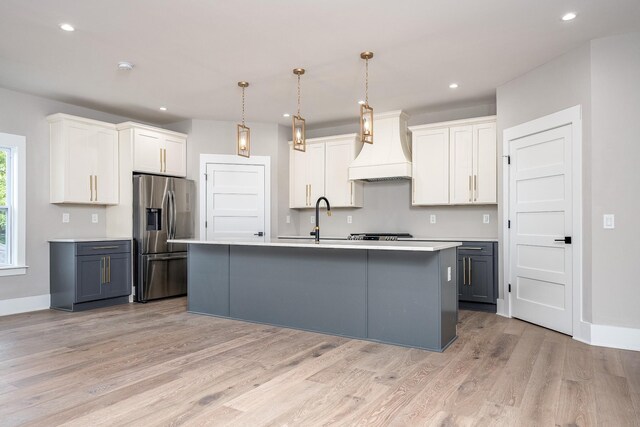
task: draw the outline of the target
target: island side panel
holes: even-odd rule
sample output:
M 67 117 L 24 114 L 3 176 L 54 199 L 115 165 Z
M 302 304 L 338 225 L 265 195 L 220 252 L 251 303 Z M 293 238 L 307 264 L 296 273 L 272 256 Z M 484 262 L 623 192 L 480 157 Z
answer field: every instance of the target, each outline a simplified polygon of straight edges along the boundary
M 198 313 L 229 317 L 229 246 L 223 245 L 189 244 L 188 249 L 188 268 L 187 276 L 188 288 L 187 292 L 188 298 L 188 311 Z
M 441 320 L 440 325 L 441 345 L 444 348 L 454 341 L 457 336 L 457 329 L 456 331 L 458 313 L 457 270 L 457 256 L 455 247 L 439 251 L 440 274 L 441 280 L 441 290 L 440 294 L 441 300 Z M 451 267 L 451 274 L 449 277 L 448 268 Z
M 368 250 L 368 337 L 380 341 L 439 351 L 442 350 L 440 327 L 441 316 L 440 297 L 441 282 L 439 260 L 439 252 L 424 252 Z
M 360 338 L 366 338 L 366 250 L 351 250 L 307 248 L 232 246 L 230 253 L 230 315 L 234 318 Z

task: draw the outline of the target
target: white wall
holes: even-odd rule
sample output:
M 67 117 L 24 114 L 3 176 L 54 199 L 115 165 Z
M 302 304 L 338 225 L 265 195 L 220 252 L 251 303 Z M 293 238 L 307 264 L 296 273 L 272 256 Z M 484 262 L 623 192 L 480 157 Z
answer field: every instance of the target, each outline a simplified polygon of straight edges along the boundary
M 114 123 L 126 121 L 130 119 L 46 99 L 0 88 L 0 132 L 26 136 L 27 167 L 26 228 L 26 262 L 29 267 L 26 275 L 0 277 L 0 300 L 35 296 L 49 293 L 49 251 L 47 239 L 59 237 L 84 237 L 103 236 L 105 232 L 105 207 L 68 206 L 57 206 L 49 203 L 49 127 L 46 119 L 47 115 L 61 112 Z M 70 213 L 70 223 L 63 224 L 61 220 L 63 211 Z M 99 217 L 99 224 L 91 224 L 91 216 L 95 212 Z
M 475 206 L 463 206 L 415 207 L 411 206 L 411 181 L 398 181 L 368 182 L 364 184 L 364 207 L 359 209 L 333 209 L 333 216 L 329 218 L 325 216 L 321 218 L 322 235 L 344 237 L 350 233 L 361 232 L 408 232 L 417 237 L 443 237 L 462 238 L 466 237 L 485 238 L 496 238 L 498 234 L 497 205 Z M 491 115 L 496 113 L 496 104 L 487 102 L 456 108 L 422 112 L 409 118 L 409 126 Z M 308 133 L 308 138 L 358 132 L 357 116 L 352 122 L 327 127 L 311 128 Z M 313 209 L 305 209 L 294 215 L 298 223 L 297 232 L 307 236 L 313 227 L 309 218 L 314 215 Z M 491 224 L 483 224 L 482 219 L 483 214 L 490 214 Z M 435 213 L 437 220 L 436 224 L 429 224 L 429 217 Z M 346 216 L 353 216 L 353 224 L 347 224 Z
M 640 32 L 594 40 L 591 44 L 592 145 L 591 162 L 591 191 L 593 220 L 591 224 L 592 244 L 593 323 L 640 328 L 640 263 L 636 247 L 640 241 L 640 226 L 638 222 L 640 209 Z M 616 229 L 606 231 L 602 226 L 602 216 L 605 212 L 615 214 Z

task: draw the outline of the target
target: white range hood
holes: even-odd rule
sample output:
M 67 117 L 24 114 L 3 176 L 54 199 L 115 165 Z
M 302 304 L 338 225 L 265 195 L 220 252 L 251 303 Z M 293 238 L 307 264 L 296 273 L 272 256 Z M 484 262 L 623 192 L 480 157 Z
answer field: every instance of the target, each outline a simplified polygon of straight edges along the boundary
M 374 139 L 373 144 L 365 143 L 361 151 L 355 160 L 349 165 L 349 180 L 377 181 L 401 179 L 410 179 L 412 175 L 411 154 L 408 138 L 407 120 L 409 116 L 401 110 L 374 114 Z

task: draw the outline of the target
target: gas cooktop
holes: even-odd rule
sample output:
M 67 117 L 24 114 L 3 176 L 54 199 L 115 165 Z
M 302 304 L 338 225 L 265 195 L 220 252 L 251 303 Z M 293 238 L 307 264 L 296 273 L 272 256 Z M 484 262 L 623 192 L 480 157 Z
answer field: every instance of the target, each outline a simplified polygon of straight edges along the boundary
M 374 240 L 395 241 L 401 238 L 412 238 L 412 235 L 408 233 L 352 233 L 348 236 L 348 240 Z

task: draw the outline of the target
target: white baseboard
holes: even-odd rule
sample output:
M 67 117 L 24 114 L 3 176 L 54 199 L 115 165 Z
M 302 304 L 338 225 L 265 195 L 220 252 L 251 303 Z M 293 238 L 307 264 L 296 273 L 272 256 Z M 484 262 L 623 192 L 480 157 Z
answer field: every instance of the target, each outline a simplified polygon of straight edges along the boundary
M 506 309 L 504 299 L 502 299 L 498 298 L 497 301 L 496 314 L 505 317 L 510 317 L 506 311 Z
M 597 346 L 609 347 L 628 350 L 640 351 L 640 329 L 596 324 L 591 324 L 590 331 L 590 340 L 589 344 Z
M 49 309 L 50 307 L 50 294 L 18 298 L 4 300 L 0 300 L 0 316 L 4 316 L 8 315 L 40 310 Z

